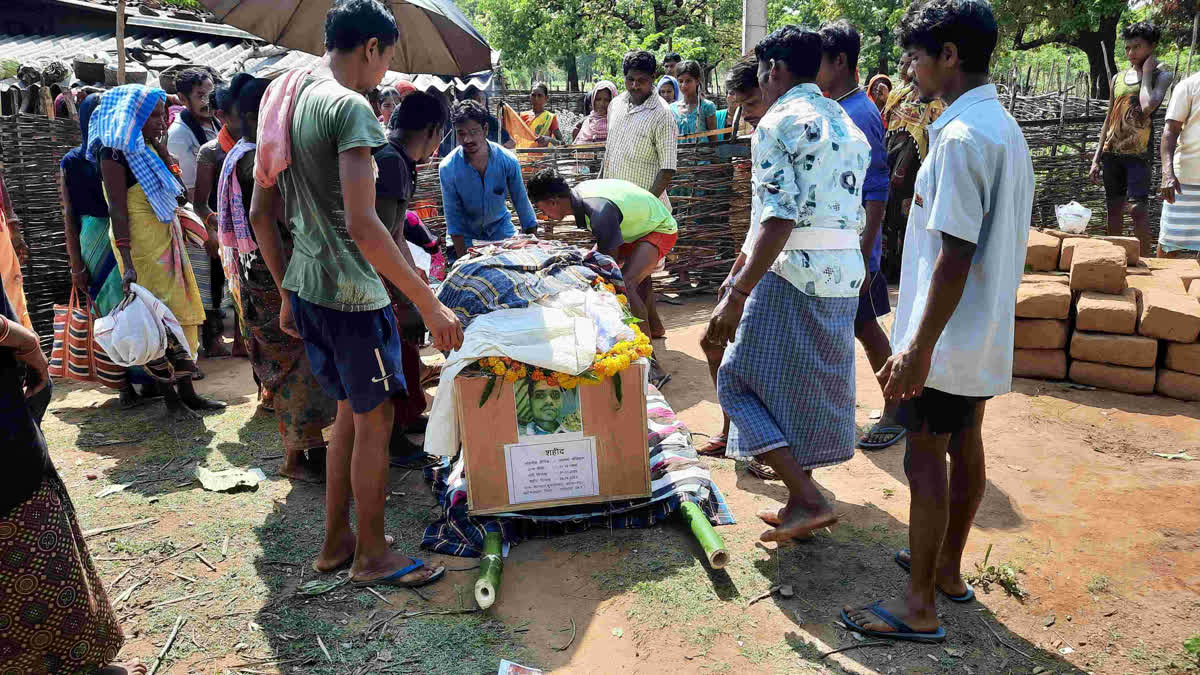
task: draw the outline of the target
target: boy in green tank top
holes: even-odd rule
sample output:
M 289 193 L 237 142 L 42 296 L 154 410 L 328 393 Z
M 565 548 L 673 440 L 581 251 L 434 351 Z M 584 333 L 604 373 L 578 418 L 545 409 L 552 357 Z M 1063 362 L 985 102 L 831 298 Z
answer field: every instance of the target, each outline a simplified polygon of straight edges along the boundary
M 601 179 L 582 182 L 572 188 L 554 169 L 543 169 L 528 181 L 527 189 L 530 201 L 550 219 L 561 220 L 573 214 L 575 222 L 596 235 L 598 251 L 615 259 L 620 267 L 627 286 L 630 311 L 638 318 L 646 322 L 651 299 L 650 277 L 657 265 L 673 247 L 678 237 L 678 227 L 671 213 L 658 197 L 631 182 L 617 179 Z M 651 373 L 651 381 L 659 387 L 670 378 L 654 364 Z

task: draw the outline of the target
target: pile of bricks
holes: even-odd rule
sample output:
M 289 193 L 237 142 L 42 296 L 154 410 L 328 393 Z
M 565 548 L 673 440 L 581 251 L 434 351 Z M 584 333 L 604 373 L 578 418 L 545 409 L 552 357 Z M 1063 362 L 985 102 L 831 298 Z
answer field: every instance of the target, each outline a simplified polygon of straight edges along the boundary
M 1200 401 L 1200 264 L 1195 260 L 1139 259 L 1139 244 L 1134 237 L 1088 237 L 1056 231 L 1033 230 L 1030 234 L 1026 262 L 1027 272 L 1018 291 L 1016 310 L 1014 376 L 1069 380 L 1085 385 L 1138 394 L 1157 393 L 1174 398 Z

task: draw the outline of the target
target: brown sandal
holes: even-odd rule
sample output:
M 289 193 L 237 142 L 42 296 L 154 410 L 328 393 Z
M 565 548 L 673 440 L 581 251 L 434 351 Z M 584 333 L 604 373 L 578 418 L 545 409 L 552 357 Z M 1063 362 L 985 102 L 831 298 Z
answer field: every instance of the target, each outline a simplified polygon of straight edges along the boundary
M 751 474 L 763 480 L 780 480 L 779 476 L 773 468 L 757 459 L 751 459 L 747 465 L 747 471 Z

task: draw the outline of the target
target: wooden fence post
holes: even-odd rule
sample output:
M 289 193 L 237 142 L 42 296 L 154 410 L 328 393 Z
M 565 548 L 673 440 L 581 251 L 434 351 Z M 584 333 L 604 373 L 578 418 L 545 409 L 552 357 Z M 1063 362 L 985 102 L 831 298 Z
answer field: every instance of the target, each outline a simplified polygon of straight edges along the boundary
M 1192 58 L 1194 54 L 1197 38 L 1197 30 L 1200 25 L 1200 11 L 1194 15 L 1193 22 L 1191 41 L 1189 52 L 1189 57 L 1187 63 L 1187 74 L 1190 75 L 1191 71 Z M 1177 80 L 1180 79 L 1177 74 Z
M 125 22 L 126 0 L 118 0 L 116 11 L 116 23 L 115 30 L 116 34 L 117 56 L 117 85 L 125 85 L 126 67 L 126 56 L 124 40 L 125 26 Z

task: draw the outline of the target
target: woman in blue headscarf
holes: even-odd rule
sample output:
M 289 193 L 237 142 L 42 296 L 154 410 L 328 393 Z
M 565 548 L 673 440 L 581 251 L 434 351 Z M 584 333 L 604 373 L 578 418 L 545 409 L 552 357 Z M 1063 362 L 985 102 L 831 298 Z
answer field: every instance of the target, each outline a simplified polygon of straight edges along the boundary
M 151 292 L 169 308 L 181 326 L 189 344 L 181 345 L 169 335 L 167 353 L 162 359 L 146 364 L 146 368 L 159 383 L 172 417 L 181 418 L 192 417 L 191 411 L 223 408 L 226 404 L 198 396 L 193 387 L 194 359 L 205 314 L 176 211 L 184 185 L 168 165 L 175 164 L 165 145 L 166 116 L 165 91 L 140 85 L 123 85 L 107 92 L 93 112 L 89 121 L 88 157 L 98 162 L 109 209 L 112 245 L 122 277 L 123 294 L 134 281 Z
M 658 94 L 668 105 L 681 99 L 681 89 L 677 79 L 669 75 L 664 75 L 658 82 L 656 88 Z

